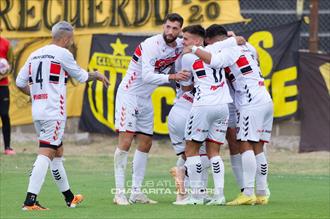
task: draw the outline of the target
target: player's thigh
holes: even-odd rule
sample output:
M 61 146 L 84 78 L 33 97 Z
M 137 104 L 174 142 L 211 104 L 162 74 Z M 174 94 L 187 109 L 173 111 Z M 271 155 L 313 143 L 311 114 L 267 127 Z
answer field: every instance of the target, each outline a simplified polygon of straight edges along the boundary
M 212 142 L 219 144 L 223 144 L 225 140 L 226 133 L 228 125 L 228 121 L 229 113 L 227 104 L 222 104 L 224 105 L 217 106 L 216 108 L 210 109 L 209 114 L 209 121 L 210 125 L 208 134 L 207 141 Z
M 259 108 L 251 108 L 243 107 L 238 110 L 239 111 L 238 113 L 239 117 L 237 125 L 237 132 L 236 134 L 237 140 L 244 141 L 248 141 L 257 142 L 260 140 L 261 134 L 261 130 L 263 122 L 263 117 L 258 109 Z
M 264 113 L 264 118 L 263 122 L 262 131 L 261 135 L 260 140 L 267 143 L 270 141 L 271 137 L 272 130 L 273 124 L 273 113 L 274 115 L 273 103 L 271 102 L 269 103 L 264 105 L 263 109 Z
M 39 146 L 40 148 L 39 153 L 46 152 L 54 151 L 54 155 L 55 155 L 55 151 L 62 147 L 62 142 L 64 134 L 65 126 L 66 121 L 62 120 L 40 120 L 34 122 L 39 141 Z
M 208 118 L 208 114 L 207 110 L 210 109 L 206 106 L 199 106 L 197 107 L 192 107 L 187 120 L 185 130 L 185 139 L 191 141 L 204 142 L 208 135 L 208 131 L 210 126 Z
M 153 135 L 154 114 L 151 98 L 138 98 L 138 112 L 136 122 L 136 133 L 139 134 L 143 134 L 151 136 Z
M 0 86 L 0 115 L 8 115 L 9 109 L 10 99 L 9 94 L 9 90 L 8 86 Z
M 116 97 L 115 116 L 115 126 L 118 132 L 128 132 L 135 133 L 136 131 L 136 120 L 138 109 L 137 103 L 136 96 L 130 95 L 125 94 L 121 92 L 118 92 Z
M 234 104 L 235 103 L 229 103 L 228 106 L 229 114 L 228 123 L 228 127 L 231 128 L 236 128 L 236 119 L 237 117 L 236 108 Z

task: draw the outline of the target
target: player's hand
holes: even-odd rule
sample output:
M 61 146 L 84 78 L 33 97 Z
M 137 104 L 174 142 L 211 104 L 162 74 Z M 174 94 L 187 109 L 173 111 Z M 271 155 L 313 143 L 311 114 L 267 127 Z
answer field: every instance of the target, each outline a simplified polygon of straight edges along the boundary
M 236 33 L 235 35 L 234 31 L 227 31 L 227 36 L 230 37 L 236 37 Z
M 244 37 L 240 36 L 235 36 L 235 37 L 237 44 L 238 45 L 242 45 L 246 44 L 246 41 Z
M 192 45 L 184 47 L 182 55 L 183 54 L 185 54 L 193 52 L 192 51 L 192 46 L 194 45 Z
M 174 74 L 174 78 L 175 76 L 174 80 L 179 81 L 188 81 L 191 75 L 191 73 L 185 70 L 181 70 L 183 71 L 179 71 L 178 73 Z
M 105 75 L 101 74 L 97 71 L 95 71 L 96 79 L 102 82 L 105 87 L 106 87 L 107 89 L 110 84 L 109 80 L 107 79 Z

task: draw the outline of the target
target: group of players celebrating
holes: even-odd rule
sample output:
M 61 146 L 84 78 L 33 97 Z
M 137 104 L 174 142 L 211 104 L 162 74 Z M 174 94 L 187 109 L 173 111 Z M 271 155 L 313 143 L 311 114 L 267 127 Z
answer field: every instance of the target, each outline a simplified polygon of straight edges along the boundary
M 269 196 L 267 185 L 268 164 L 263 149 L 264 142 L 268 142 L 271 134 L 273 117 L 273 104 L 270 96 L 265 87 L 259 66 L 255 49 L 241 37 L 232 37 L 222 26 L 214 24 L 206 29 L 199 25 L 183 26 L 183 18 L 177 13 L 167 14 L 163 26 L 164 33 L 147 38 L 137 47 L 124 77 L 117 91 L 115 110 L 115 124 L 120 138 L 114 154 L 114 166 L 116 193 L 113 200 L 116 205 L 127 205 L 137 203 L 154 204 L 158 202 L 148 198 L 141 188 L 143 183 L 149 152 L 152 145 L 153 125 L 153 109 L 151 99 L 152 92 L 159 85 L 175 81 L 177 85 L 177 94 L 175 103 L 170 112 L 168 122 L 170 137 L 175 151 L 178 157 L 177 164 L 170 170 L 176 181 L 177 189 L 176 205 L 202 204 L 213 205 L 242 205 L 267 204 Z M 110 85 L 108 78 L 96 71 L 88 72 L 78 66 L 72 54 L 69 50 L 74 41 L 73 27 L 67 21 L 60 21 L 52 27 L 52 40 L 50 44 L 36 50 L 30 55 L 16 78 L 16 85 L 24 93 L 31 96 L 32 104 L 32 115 L 39 141 L 39 150 L 30 175 L 28 187 L 22 210 L 49 210 L 36 201 L 49 168 L 59 191 L 63 194 L 67 207 L 74 208 L 83 201 L 84 197 L 71 191 L 63 161 L 63 138 L 66 119 L 66 86 L 69 75 L 82 83 L 93 80 L 100 80 L 106 86 Z M 220 148 L 226 137 L 229 145 L 232 168 L 238 185 L 241 190 L 240 195 L 233 201 L 226 203 L 224 192 L 224 164 L 219 154 Z M 128 198 L 125 193 L 125 176 L 128 155 L 134 136 L 138 144 L 134 154 L 132 177 L 132 192 Z M 209 166 L 212 170 L 214 185 L 213 197 L 209 197 L 206 191 Z M 175 73 L 170 72 L 175 65 Z
M 173 147 L 178 157 L 176 166 L 170 170 L 175 179 L 177 188 L 176 205 L 202 204 L 211 205 L 242 205 L 267 204 L 270 196 L 267 184 L 268 166 L 266 157 L 263 151 L 264 143 L 270 140 L 273 118 L 273 105 L 272 100 L 264 85 L 264 81 L 258 63 L 258 56 L 255 49 L 241 37 L 234 37 L 233 32 L 227 32 L 225 28 L 215 23 L 205 30 L 201 25 L 191 25 L 183 28 L 183 19 L 179 14 L 173 13 L 166 17 L 163 27 L 164 32 L 146 39 L 136 49 L 125 76 L 118 89 L 116 100 L 116 111 L 115 120 L 116 128 L 119 133 L 119 142 L 114 155 L 114 167 L 116 187 L 114 203 L 120 205 L 127 205 L 137 203 L 146 203 L 153 204 L 158 203 L 149 198 L 141 190 L 147 164 L 148 154 L 152 144 L 153 124 L 153 110 L 151 102 L 151 94 L 157 86 L 173 80 L 177 83 L 177 96 L 168 118 L 169 133 Z M 224 192 L 224 163 L 220 156 L 220 146 L 224 143 L 226 136 L 229 145 L 232 168 L 238 185 L 241 191 L 238 197 L 232 201 L 226 203 Z M 133 158 L 132 185 L 132 191 L 128 199 L 125 193 L 125 175 L 128 152 L 135 135 L 138 145 Z M 209 166 L 211 167 L 214 185 L 213 197 L 209 197 L 206 192 Z M 175 74 L 168 73 L 175 64 Z M 183 37 L 179 38 L 182 33 Z

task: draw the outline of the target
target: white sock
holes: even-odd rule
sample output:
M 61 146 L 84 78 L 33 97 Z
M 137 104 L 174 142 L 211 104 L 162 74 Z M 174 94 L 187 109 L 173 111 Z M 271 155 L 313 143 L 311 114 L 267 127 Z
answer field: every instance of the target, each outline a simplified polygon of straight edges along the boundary
M 202 187 L 201 174 L 202 170 L 201 159 L 199 155 L 197 156 L 187 157 L 187 159 L 185 165 L 187 167 L 189 179 L 189 184 L 192 191 L 192 196 L 195 198 L 200 198 L 200 192 Z
M 141 190 L 142 183 L 144 179 L 146 167 L 147 165 L 148 153 L 146 153 L 136 150 L 134 156 L 133 161 L 133 165 L 132 184 L 132 192 L 140 192 Z
M 254 188 L 256 171 L 257 167 L 256 166 L 256 159 L 253 150 L 248 150 L 241 154 L 242 160 L 243 177 L 244 187 L 244 194 L 248 196 L 250 196 L 254 194 Z
M 199 157 L 201 158 L 202 170 L 201 176 L 202 178 L 203 187 L 205 190 L 208 186 L 208 170 L 210 166 L 210 162 L 209 158 L 205 155 Z
M 185 161 L 180 154 L 176 163 L 176 166 L 179 167 L 183 167 L 185 163 Z
M 235 177 L 236 182 L 240 189 L 243 189 L 243 176 L 242 163 L 241 154 L 234 154 L 236 155 L 231 155 L 230 157 L 232 170 Z
M 60 191 L 60 192 L 64 192 L 70 189 L 66 173 L 63 163 L 63 158 L 61 157 L 56 157 L 51 161 L 50 165 L 50 169 L 54 180 L 56 184 Z
M 115 181 L 116 189 L 118 193 L 124 193 L 125 187 L 125 175 L 127 163 L 128 156 L 128 152 L 123 150 L 121 150 L 118 148 L 116 148 L 114 155 L 114 165 Z
M 223 188 L 224 190 L 224 175 L 225 173 L 224 164 L 220 156 L 215 156 L 210 159 L 212 170 L 214 185 L 214 195 L 217 197 L 223 197 L 224 195 Z
M 256 190 L 257 195 L 262 195 L 262 196 L 266 195 L 267 182 L 268 170 L 268 165 L 266 157 L 264 153 L 263 152 L 257 155 L 256 156 L 257 169 L 256 176 Z
M 47 156 L 43 155 L 38 155 L 36 160 L 33 166 L 33 168 L 29 179 L 29 183 L 27 192 L 32 193 L 38 195 L 44 182 L 47 172 L 49 166 L 51 161 Z

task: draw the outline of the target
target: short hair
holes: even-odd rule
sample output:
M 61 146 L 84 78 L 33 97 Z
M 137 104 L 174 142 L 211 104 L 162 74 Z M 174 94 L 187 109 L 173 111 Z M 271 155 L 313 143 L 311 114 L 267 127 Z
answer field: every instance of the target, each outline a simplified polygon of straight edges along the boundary
M 227 36 L 227 30 L 222 26 L 217 24 L 213 24 L 207 28 L 206 31 L 206 36 L 204 37 L 208 38 L 212 38 L 216 36 L 223 36 L 223 35 Z
M 203 38 L 204 40 L 205 36 L 205 29 L 200 25 L 191 25 L 184 27 L 182 30 L 183 33 L 187 32 L 194 35 L 197 35 Z
M 73 28 L 71 24 L 66 21 L 61 21 L 57 23 L 52 27 L 52 35 L 53 39 L 59 39 L 66 35 L 67 33 L 71 33 L 73 32 Z
M 164 23 L 168 22 L 166 21 L 168 20 L 172 22 L 175 22 L 176 21 L 180 23 L 180 27 L 184 26 L 183 25 L 184 20 L 182 16 L 176 13 L 171 13 L 167 15 L 164 20 Z

